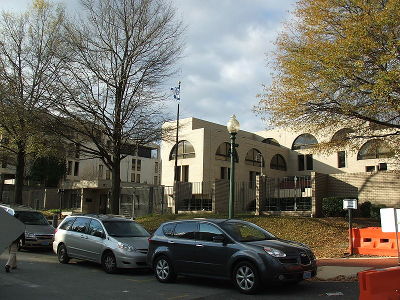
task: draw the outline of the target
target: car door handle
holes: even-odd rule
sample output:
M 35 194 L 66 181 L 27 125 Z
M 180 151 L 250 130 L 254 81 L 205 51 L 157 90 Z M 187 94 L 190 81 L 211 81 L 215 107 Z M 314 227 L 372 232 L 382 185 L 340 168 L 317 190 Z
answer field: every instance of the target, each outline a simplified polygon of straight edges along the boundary
M 204 245 L 202 244 L 196 244 L 196 247 L 204 247 Z
M 82 235 L 80 237 L 85 239 L 89 239 L 87 238 L 89 237 Z
M 174 244 L 176 242 L 172 241 L 168 241 L 169 244 Z

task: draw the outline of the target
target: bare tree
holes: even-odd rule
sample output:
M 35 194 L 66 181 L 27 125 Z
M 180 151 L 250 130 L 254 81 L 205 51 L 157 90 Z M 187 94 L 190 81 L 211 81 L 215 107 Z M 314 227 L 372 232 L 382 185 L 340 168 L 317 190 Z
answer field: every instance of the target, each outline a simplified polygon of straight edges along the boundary
M 43 136 L 34 124 L 36 111 L 46 108 L 45 102 L 47 91 L 47 86 L 54 84 L 55 74 L 51 71 L 56 65 L 56 55 L 57 49 L 60 45 L 60 35 L 63 29 L 62 24 L 64 17 L 63 11 L 60 7 L 51 5 L 43 0 L 35 0 L 31 8 L 24 13 L 14 14 L 4 11 L 0 17 L 0 86 L 1 91 L 0 104 L 0 125 L 2 134 L 5 138 L 0 147 L 16 155 L 15 203 L 22 203 L 22 191 L 25 169 L 25 160 L 28 153 L 37 151 L 38 142 Z
M 61 57 L 64 64 L 62 68 L 58 68 L 59 74 L 59 95 L 54 95 L 54 107 L 56 111 L 57 122 L 65 120 L 62 128 L 65 135 L 65 127 L 76 133 L 65 137 L 79 144 L 82 151 L 100 158 L 112 172 L 112 213 L 119 213 L 120 183 L 120 162 L 128 153 L 123 150 L 133 145 L 137 146 L 161 139 L 161 126 L 166 120 L 163 104 L 166 99 L 162 85 L 175 71 L 174 65 L 181 54 L 183 26 L 175 17 L 175 11 L 171 5 L 160 0 L 82 0 L 85 16 L 78 22 L 71 22 L 66 26 L 67 32 L 65 43 L 66 49 Z

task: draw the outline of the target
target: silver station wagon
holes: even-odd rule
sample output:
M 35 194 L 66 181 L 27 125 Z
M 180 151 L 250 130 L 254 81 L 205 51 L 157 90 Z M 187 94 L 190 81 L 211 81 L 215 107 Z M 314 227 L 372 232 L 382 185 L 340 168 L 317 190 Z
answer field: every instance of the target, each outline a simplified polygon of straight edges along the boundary
M 64 264 L 69 262 L 70 258 L 74 258 L 92 261 L 101 264 L 107 273 L 114 273 L 120 268 L 147 268 L 146 261 L 146 256 L 148 249 L 148 243 L 149 233 L 140 225 L 132 220 L 126 219 L 121 217 L 106 215 L 81 215 L 76 216 L 68 216 L 62 221 L 56 230 L 53 245 L 53 250 L 57 254 L 59 262 Z
M 19 248 L 37 248 L 42 247 L 51 249 L 53 241 L 54 233 L 54 227 L 51 225 L 49 223 L 45 217 L 41 212 L 30 209 L 26 207 L 11 207 L 0 205 L 0 207 L 10 214 L 13 215 L 22 222 L 25 226 L 25 231 L 23 237 L 19 241 Z

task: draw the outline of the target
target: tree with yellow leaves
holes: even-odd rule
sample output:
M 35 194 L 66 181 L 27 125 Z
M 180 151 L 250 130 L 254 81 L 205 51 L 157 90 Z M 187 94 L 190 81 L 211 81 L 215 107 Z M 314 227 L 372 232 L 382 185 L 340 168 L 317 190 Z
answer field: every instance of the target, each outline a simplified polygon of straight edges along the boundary
M 298 129 L 306 129 L 316 131 L 333 128 L 350 128 L 347 142 L 353 142 L 360 138 L 376 138 L 397 143 L 397 138 L 400 134 L 400 0 L 300 0 L 297 4 L 294 22 L 277 38 L 277 50 L 275 54 L 275 71 L 271 85 L 265 87 L 265 92 L 255 110 L 268 119 L 276 126 L 287 126 Z

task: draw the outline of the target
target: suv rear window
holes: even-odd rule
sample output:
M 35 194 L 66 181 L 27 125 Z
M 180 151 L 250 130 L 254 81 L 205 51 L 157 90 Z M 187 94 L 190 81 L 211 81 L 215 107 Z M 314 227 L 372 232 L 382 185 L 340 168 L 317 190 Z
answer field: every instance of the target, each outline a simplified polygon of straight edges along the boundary
M 163 234 L 166 236 L 173 236 L 175 226 L 177 225 L 173 223 L 169 223 L 171 224 L 167 224 L 162 227 Z
M 177 224 L 175 228 L 175 237 L 179 238 L 188 239 L 194 239 L 194 234 L 197 228 L 197 222 L 181 222 Z

